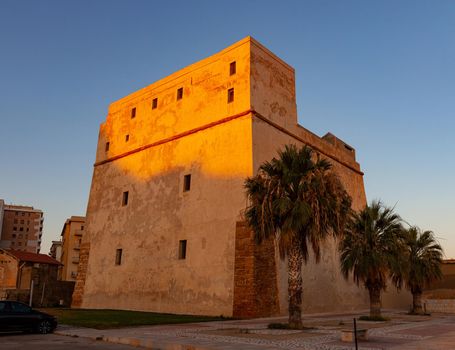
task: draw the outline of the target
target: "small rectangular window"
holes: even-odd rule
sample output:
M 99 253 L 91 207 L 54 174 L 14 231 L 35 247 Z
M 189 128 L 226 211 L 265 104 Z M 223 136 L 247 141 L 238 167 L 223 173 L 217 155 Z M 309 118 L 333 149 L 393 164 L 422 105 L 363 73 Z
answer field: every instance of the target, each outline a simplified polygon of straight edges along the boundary
M 180 240 L 179 243 L 179 259 L 186 259 L 186 258 L 187 240 Z
M 156 109 L 158 105 L 158 98 L 154 98 L 152 101 L 152 109 Z
M 231 62 L 230 65 L 230 75 L 232 75 L 236 74 L 236 62 L 234 61 L 235 62 Z
M 128 199 L 129 193 L 130 192 L 126 191 L 124 193 L 123 191 L 122 202 L 122 206 L 126 206 L 128 203 Z
M 108 152 L 109 151 L 110 143 L 108 142 L 106 142 L 105 147 L 105 151 Z
M 13 231 L 17 231 L 17 227 L 13 227 Z
M 115 265 L 121 265 L 122 257 L 122 249 L 118 249 L 116 250 Z
M 177 100 L 181 100 L 183 97 L 183 89 L 182 87 L 178 89 L 177 92 Z
M 125 142 L 128 142 L 129 140 L 129 135 L 126 135 L 125 138 Z
M 131 119 L 135 118 L 136 116 L 136 107 L 133 107 L 131 111 Z
M 228 91 L 227 102 L 230 103 L 234 101 L 234 88 L 232 88 L 228 89 Z
M 184 175 L 184 182 L 183 191 L 186 192 L 190 191 L 191 185 L 191 174 L 186 174 L 188 175 Z
M 82 224 L 81 227 L 81 231 L 84 230 L 84 226 Z
M 23 231 L 24 228 L 22 227 L 20 227 L 19 231 Z

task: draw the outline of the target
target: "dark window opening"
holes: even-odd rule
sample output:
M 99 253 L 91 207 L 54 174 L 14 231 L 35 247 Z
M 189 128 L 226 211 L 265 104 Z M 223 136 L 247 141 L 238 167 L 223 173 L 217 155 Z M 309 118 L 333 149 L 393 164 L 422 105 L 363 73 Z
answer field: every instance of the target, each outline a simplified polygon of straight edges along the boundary
M 122 249 L 118 249 L 116 250 L 115 265 L 121 265 L 122 257 Z
M 229 90 L 228 88 L 228 103 L 230 103 L 234 101 L 234 88 L 230 88 Z
M 183 97 L 183 88 L 179 88 L 177 91 L 177 100 L 181 100 Z
M 129 140 L 129 135 L 126 135 L 125 138 L 125 142 L 128 142 Z
M 81 229 L 82 230 L 84 230 L 84 226 L 82 224 Z
M 236 62 L 234 61 L 235 62 L 231 62 L 230 65 L 230 75 L 232 75 L 236 74 Z
M 158 98 L 154 98 L 152 101 L 152 109 L 156 109 L 158 105 Z
M 105 147 L 105 151 L 108 152 L 110 147 L 110 143 L 108 142 L 106 142 Z
M 136 116 L 136 107 L 134 107 L 133 109 L 132 107 L 131 114 L 131 119 L 135 118 Z
M 130 192 L 126 191 L 124 193 L 123 191 L 122 202 L 122 206 L 126 206 L 128 203 L 128 199 L 129 193 Z
M 179 243 L 179 259 L 186 259 L 186 258 L 187 240 L 180 240 Z
M 183 191 L 186 192 L 190 191 L 191 185 L 191 174 L 186 174 L 188 175 L 184 175 L 184 182 Z

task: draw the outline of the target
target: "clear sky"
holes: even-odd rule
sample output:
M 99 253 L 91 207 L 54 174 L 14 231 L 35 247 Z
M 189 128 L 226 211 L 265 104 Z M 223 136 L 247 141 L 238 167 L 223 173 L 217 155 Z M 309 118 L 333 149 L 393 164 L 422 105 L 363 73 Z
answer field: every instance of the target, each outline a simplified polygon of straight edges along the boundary
M 433 0 L 285 1 L 247 0 L 214 1 L 64 0 L 46 1 L 0 0 L 0 196 L 8 203 L 32 205 L 45 211 L 43 252 L 47 253 L 52 240 L 58 239 L 65 219 L 72 215 L 85 215 L 97 142 L 99 124 L 105 119 L 109 103 L 216 52 L 248 35 L 252 36 L 296 69 L 299 123 L 321 136 L 329 130 L 354 147 L 363 171 L 368 200 L 380 198 L 410 223 L 435 232 L 449 257 L 455 258 L 455 0 Z

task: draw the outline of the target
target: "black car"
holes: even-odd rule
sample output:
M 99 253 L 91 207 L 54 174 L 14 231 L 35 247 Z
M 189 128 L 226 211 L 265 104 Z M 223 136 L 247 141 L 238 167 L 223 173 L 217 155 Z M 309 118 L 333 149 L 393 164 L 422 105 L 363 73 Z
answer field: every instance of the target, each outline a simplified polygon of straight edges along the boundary
M 57 320 L 54 316 L 35 310 L 23 303 L 15 301 L 0 301 L 0 332 L 28 331 L 41 333 L 44 334 L 53 332 L 57 325 Z

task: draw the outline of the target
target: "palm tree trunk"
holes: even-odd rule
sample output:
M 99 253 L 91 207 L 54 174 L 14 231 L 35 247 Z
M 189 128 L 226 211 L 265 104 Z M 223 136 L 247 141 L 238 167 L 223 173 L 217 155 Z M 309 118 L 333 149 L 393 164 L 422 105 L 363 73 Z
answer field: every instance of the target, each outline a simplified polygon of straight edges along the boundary
M 422 292 L 420 291 L 414 291 L 412 292 L 413 298 L 413 308 L 412 313 L 417 314 L 423 314 L 422 301 Z
M 370 302 L 370 318 L 376 318 L 381 317 L 381 288 L 378 286 L 372 285 L 374 286 L 372 286 L 368 288 L 369 292 Z
M 289 308 L 289 324 L 290 328 L 302 328 L 301 312 L 302 296 L 302 268 L 303 258 L 300 250 L 298 246 L 290 248 L 288 256 L 288 286 Z

